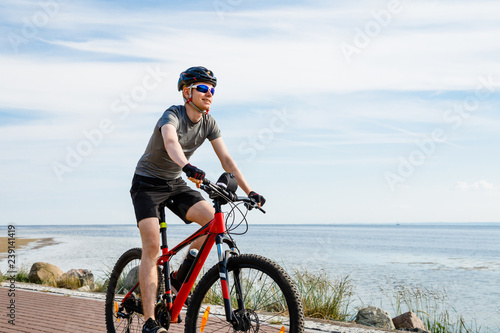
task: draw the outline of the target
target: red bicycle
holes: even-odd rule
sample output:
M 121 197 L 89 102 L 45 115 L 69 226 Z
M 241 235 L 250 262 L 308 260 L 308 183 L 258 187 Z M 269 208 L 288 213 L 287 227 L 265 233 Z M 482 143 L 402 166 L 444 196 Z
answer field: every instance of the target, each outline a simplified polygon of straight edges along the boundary
M 235 179 L 222 176 L 216 184 L 205 179 L 201 187 L 213 200 L 215 215 L 213 220 L 170 250 L 167 245 L 166 225 L 164 211 L 164 207 L 160 207 L 160 216 L 161 254 L 157 261 L 158 269 L 158 295 L 155 310 L 155 316 L 159 323 L 168 330 L 171 323 L 179 323 L 181 310 L 188 303 L 185 318 L 185 332 L 285 332 L 298 333 L 304 331 L 304 318 L 302 305 L 296 287 L 286 272 L 275 262 L 259 255 L 251 254 L 241 254 L 230 234 L 234 229 L 234 212 L 239 211 L 243 219 L 236 226 L 247 222 L 246 217 L 247 211 L 256 208 L 265 213 L 252 199 L 235 195 L 237 185 L 221 182 L 221 179 Z M 125 252 L 119 259 L 114 267 L 108 283 L 105 306 L 106 324 L 108 333 L 123 332 L 141 332 L 144 323 L 139 280 L 139 268 L 142 252 L 140 248 L 134 248 Z M 198 238 L 204 236 L 208 236 L 190 267 L 176 294 L 172 290 L 170 276 L 170 262 L 173 257 Z M 217 248 L 218 263 L 208 270 L 197 283 L 197 278 L 214 244 Z M 226 217 L 233 216 L 232 222 L 226 220 L 221 207 L 227 203 L 232 208 Z M 224 251 L 224 245 L 229 247 Z M 196 288 L 190 293 L 196 283 Z

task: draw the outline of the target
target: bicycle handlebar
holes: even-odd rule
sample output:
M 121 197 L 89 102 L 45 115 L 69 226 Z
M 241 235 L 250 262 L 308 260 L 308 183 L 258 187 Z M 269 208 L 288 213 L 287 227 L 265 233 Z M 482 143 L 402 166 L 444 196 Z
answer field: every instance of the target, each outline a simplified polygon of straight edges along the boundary
M 235 193 L 227 191 L 226 189 L 212 182 L 206 178 L 204 178 L 201 186 L 199 187 L 211 196 L 214 195 L 218 197 L 221 197 L 227 200 L 228 198 L 232 202 L 244 202 L 244 203 L 248 210 L 255 208 L 259 210 L 263 213 L 267 212 L 261 208 L 256 201 L 248 197 L 241 196 L 237 196 Z

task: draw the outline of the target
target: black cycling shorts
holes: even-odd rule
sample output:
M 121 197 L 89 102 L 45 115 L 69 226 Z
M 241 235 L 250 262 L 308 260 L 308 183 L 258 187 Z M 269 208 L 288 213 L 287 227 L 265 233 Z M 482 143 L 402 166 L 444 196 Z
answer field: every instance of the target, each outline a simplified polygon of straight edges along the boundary
M 130 191 L 135 211 L 137 223 L 146 218 L 155 217 L 160 218 L 159 209 L 160 206 L 168 207 L 172 212 L 181 218 L 187 224 L 193 222 L 186 219 L 186 214 L 189 208 L 200 201 L 205 200 L 201 194 L 187 185 L 185 181 L 181 178 L 170 180 L 165 180 L 157 178 L 147 177 L 135 174 L 133 178 L 131 190 Z

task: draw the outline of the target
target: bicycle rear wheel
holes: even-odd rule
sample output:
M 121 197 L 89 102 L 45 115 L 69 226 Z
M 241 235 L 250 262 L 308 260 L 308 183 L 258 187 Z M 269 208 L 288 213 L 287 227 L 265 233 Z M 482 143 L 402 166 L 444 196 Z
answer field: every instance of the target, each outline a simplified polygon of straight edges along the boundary
M 122 301 L 127 294 L 139 281 L 139 269 L 142 253 L 142 248 L 134 248 L 125 252 L 118 260 L 114 267 L 109 280 L 106 294 L 105 309 L 105 313 L 107 332 L 112 333 L 124 332 L 131 333 L 141 333 L 144 322 L 142 306 L 140 286 L 137 286 L 130 297 L 122 305 Z M 164 291 L 163 277 L 161 273 L 161 267 L 158 265 L 158 292 Z
M 140 287 L 137 287 L 127 302 L 122 307 L 121 303 L 123 299 L 139 280 L 139 269 L 142 252 L 141 248 L 134 248 L 125 252 L 119 259 L 114 267 L 108 283 L 105 305 L 106 324 L 108 333 L 127 332 L 142 332 L 142 328 L 144 321 L 142 314 L 142 306 L 140 296 Z
M 287 273 L 278 265 L 269 259 L 256 255 L 246 254 L 231 257 L 227 263 L 228 276 L 227 281 L 233 309 L 233 314 L 237 317 L 241 324 L 236 327 L 226 319 L 222 296 L 218 265 L 214 266 L 205 274 L 196 287 L 187 310 L 185 332 L 189 333 L 230 332 L 280 332 L 301 333 L 304 329 L 304 321 L 303 310 L 297 290 Z M 235 278 L 238 274 L 241 282 L 241 294 L 237 295 L 235 284 Z M 244 309 L 238 309 L 238 299 L 243 299 Z

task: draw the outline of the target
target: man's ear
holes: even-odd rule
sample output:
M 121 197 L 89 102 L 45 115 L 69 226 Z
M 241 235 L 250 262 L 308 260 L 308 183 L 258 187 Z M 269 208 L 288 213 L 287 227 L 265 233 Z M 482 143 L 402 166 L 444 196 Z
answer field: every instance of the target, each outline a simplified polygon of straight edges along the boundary
M 186 100 L 189 99 L 189 88 L 188 86 L 184 86 L 182 92 L 183 96 Z

